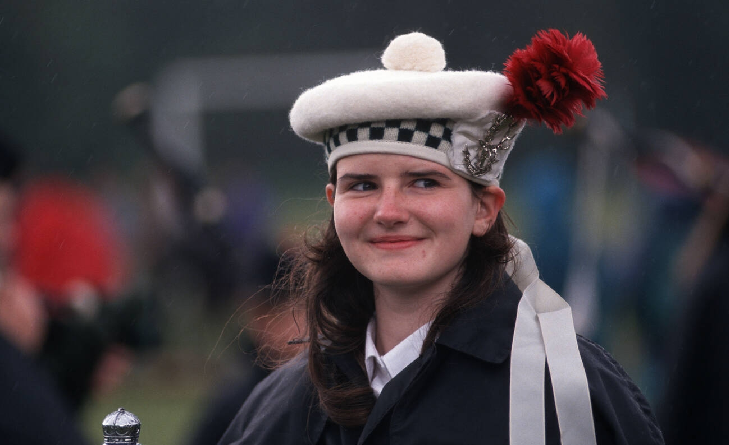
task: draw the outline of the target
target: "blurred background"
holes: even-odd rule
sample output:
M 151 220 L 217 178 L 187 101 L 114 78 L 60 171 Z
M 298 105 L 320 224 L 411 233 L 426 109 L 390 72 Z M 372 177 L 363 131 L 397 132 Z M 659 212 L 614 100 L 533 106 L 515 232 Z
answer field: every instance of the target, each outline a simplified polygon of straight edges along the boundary
M 6 0 L 0 4 L 0 118 L 3 184 L 0 192 L 0 334 L 41 372 L 68 416 L 88 443 L 100 443 L 102 418 L 122 405 L 142 419 L 143 444 L 215 443 L 201 431 L 213 425 L 219 409 L 234 386 L 243 394 L 265 373 L 251 364 L 268 340 L 260 321 L 282 301 L 271 301 L 264 287 L 273 278 L 280 255 L 307 229 L 330 216 L 322 191 L 327 178 L 321 149 L 298 139 L 288 127 L 287 112 L 300 92 L 338 74 L 378 67 L 381 52 L 395 35 L 418 30 L 443 42 L 450 69 L 501 70 L 508 56 L 541 29 L 556 28 L 571 34 L 582 31 L 592 40 L 603 64 L 608 98 L 561 137 L 542 127 L 526 128 L 508 162 L 503 181 L 513 233 L 532 245 L 544 279 L 573 305 L 578 331 L 602 344 L 620 361 L 650 400 L 673 444 L 706 433 L 705 440 L 728 439 L 726 413 L 729 332 L 725 328 L 729 206 L 728 127 L 722 120 L 727 96 L 720 84 L 729 70 L 729 5 L 718 0 L 690 4 L 678 1 L 543 2 L 425 1 L 138 1 L 74 2 L 59 0 Z M 281 320 L 276 334 L 291 332 L 291 320 Z

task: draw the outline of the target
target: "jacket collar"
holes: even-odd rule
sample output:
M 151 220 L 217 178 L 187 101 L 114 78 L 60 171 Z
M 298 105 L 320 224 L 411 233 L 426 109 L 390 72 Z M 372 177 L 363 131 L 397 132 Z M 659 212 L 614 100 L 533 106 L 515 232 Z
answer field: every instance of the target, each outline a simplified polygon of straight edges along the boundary
M 436 341 L 436 345 L 441 345 L 473 356 L 481 360 L 496 364 L 502 363 L 510 356 L 518 304 L 521 297 L 521 292 L 508 275 L 504 274 L 502 284 L 489 296 L 475 306 L 459 314 L 439 336 Z M 359 437 L 358 444 L 363 443 L 385 416 L 399 400 L 400 396 L 412 382 L 417 372 L 405 372 L 410 368 L 420 368 L 435 352 L 435 348 L 428 348 L 423 355 L 410 364 L 407 369 L 390 381 L 391 390 L 383 392 L 378 399 L 362 430 L 354 429 L 347 433 Z M 352 353 L 327 356 L 351 381 L 358 381 L 362 385 L 368 385 L 367 373 L 359 366 Z M 319 410 L 322 419 L 326 418 L 325 414 Z
M 509 357 L 511 350 L 518 305 L 522 293 L 509 276 L 505 274 L 501 284 L 486 298 L 475 306 L 460 313 L 443 331 L 435 343 L 473 356 L 484 361 L 496 364 L 502 363 Z
M 473 356 L 481 360 L 496 364 L 502 363 L 510 356 L 518 305 L 522 293 L 509 276 L 504 274 L 501 285 L 496 288 L 489 296 L 475 306 L 460 313 L 443 331 L 436 339 L 436 343 Z M 350 379 L 366 378 L 366 374 L 357 363 L 351 354 L 332 355 L 328 356 L 344 373 Z

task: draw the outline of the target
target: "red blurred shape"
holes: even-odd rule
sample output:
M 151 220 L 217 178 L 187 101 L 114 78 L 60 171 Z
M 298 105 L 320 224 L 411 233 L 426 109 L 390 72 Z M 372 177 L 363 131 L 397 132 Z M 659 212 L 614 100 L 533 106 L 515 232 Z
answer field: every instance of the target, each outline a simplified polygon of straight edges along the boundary
M 125 269 L 125 255 L 120 235 L 115 226 L 112 214 L 91 190 L 62 178 L 49 178 L 32 183 L 21 195 L 17 225 L 16 266 L 21 274 L 29 280 L 54 303 L 66 304 L 71 296 L 71 287 L 79 283 L 90 285 L 106 299 L 116 295 L 120 289 Z

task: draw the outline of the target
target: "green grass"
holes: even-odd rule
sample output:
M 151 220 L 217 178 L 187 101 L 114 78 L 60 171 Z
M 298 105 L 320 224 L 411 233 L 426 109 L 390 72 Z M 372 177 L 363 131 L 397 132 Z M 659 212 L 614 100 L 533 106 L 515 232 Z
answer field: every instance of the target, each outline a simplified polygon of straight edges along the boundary
M 104 417 L 121 406 L 139 417 L 142 424 L 139 443 L 154 445 L 177 445 L 186 443 L 186 438 L 194 428 L 204 395 L 208 385 L 195 377 L 174 375 L 167 381 L 160 375 L 155 375 L 159 370 L 148 372 L 141 372 L 136 375 L 131 375 L 127 382 L 114 393 L 90 402 L 83 411 L 81 420 L 83 428 L 91 443 L 101 444 L 103 440 L 101 425 Z
M 137 360 L 132 370 L 119 388 L 110 394 L 98 395 L 88 402 L 81 413 L 81 426 L 92 444 L 103 444 L 101 424 L 106 415 L 122 407 L 139 417 L 142 425 L 139 442 L 144 445 L 184 445 L 188 443 L 188 437 L 196 427 L 210 389 L 220 382 L 223 375 L 237 375 L 241 372 L 240 363 L 233 358 L 239 345 L 231 340 L 239 328 L 233 325 L 227 329 L 218 350 L 214 346 L 221 332 L 223 323 L 195 323 L 191 319 L 187 326 L 187 333 L 167 336 L 176 340 L 174 344 L 166 343 L 160 350 L 152 351 Z M 231 346 L 223 351 L 225 345 Z

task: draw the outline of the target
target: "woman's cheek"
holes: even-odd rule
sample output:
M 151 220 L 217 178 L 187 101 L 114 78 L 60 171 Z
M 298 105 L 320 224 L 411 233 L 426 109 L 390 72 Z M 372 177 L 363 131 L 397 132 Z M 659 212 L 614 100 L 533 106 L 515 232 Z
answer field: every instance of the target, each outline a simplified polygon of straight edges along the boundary
M 335 226 L 339 232 L 341 226 L 341 230 L 349 230 L 362 224 L 366 217 L 365 212 L 362 211 L 353 206 L 342 206 L 338 209 L 335 204 L 334 212 Z

